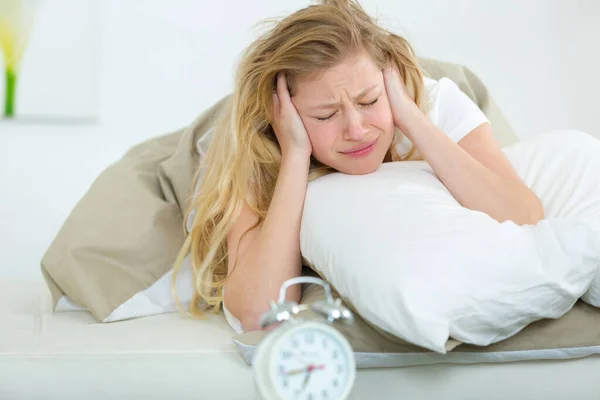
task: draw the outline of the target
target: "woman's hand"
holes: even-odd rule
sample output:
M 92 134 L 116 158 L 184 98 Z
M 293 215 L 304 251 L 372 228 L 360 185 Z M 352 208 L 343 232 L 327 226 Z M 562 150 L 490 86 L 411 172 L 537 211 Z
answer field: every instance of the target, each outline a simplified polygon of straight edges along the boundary
M 282 155 L 284 157 L 292 153 L 310 156 L 312 152 L 312 146 L 310 142 L 308 134 L 298 113 L 294 105 L 291 100 L 287 85 L 286 77 L 284 73 L 279 73 L 277 77 L 277 92 L 273 94 L 274 117 L 271 123 L 281 149 Z
M 395 126 L 403 131 L 407 130 L 404 128 L 411 118 L 424 116 L 423 114 L 409 94 L 404 84 L 396 67 L 392 66 L 388 66 L 383 72 L 386 90 L 392 113 Z

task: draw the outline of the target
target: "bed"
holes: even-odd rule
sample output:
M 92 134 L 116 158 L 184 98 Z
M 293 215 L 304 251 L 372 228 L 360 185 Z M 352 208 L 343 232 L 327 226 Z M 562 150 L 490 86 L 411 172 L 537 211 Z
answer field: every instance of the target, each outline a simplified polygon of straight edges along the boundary
M 246 364 L 231 339 L 235 334 L 222 315 L 212 316 L 203 321 L 193 321 L 173 313 L 107 324 L 98 323 L 86 312 L 52 313 L 50 296 L 44 282 L 2 278 L 0 284 L 3 301 L 0 308 L 0 399 L 72 399 L 257 399 L 251 367 Z M 411 367 L 359 370 L 351 399 L 478 399 L 600 399 L 600 356 L 591 356 L 578 359 L 476 364 L 443 364 Z
M 3 183 L 8 194 L 0 200 L 4 230 L 0 270 L 0 399 L 192 399 L 258 399 L 254 386 L 252 370 L 232 340 L 236 334 L 220 314 L 201 321 L 189 320 L 175 312 L 108 323 L 99 322 L 98 315 L 84 311 L 52 312 L 57 299 L 40 273 L 39 262 L 62 223 L 98 174 L 108 165 L 117 161 L 130 146 L 142 139 L 138 131 L 122 139 L 122 132 L 96 127 L 24 125 L 4 123 L 0 143 Z M 566 360 L 523 361 L 506 363 L 442 364 L 392 368 L 359 369 L 351 399 L 427 399 L 567 399 L 600 399 L 600 357 L 596 355 Z M 478 104 L 492 115 L 500 111 L 484 96 Z M 480 81 L 468 71 L 459 68 L 461 74 L 469 77 L 471 86 L 483 90 Z M 510 143 L 515 137 L 501 136 L 501 144 Z M 504 126 L 501 117 L 496 117 L 496 126 Z M 436 73 L 447 73 L 449 68 Z

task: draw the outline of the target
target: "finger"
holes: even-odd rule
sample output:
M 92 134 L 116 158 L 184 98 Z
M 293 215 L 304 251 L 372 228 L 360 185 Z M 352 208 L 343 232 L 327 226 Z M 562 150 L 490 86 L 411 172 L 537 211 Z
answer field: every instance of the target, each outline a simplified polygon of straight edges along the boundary
M 387 66 L 383 71 L 384 79 L 384 83 L 387 90 L 390 90 L 390 87 L 393 81 L 393 79 L 391 67 Z
M 404 96 L 405 92 L 404 83 L 400 77 L 400 76 L 396 69 L 392 67 L 387 73 L 387 76 L 384 77 L 386 88 L 389 94 L 390 90 L 394 96 L 398 96 L 400 97 Z
M 280 103 L 278 99 L 277 93 L 273 93 L 272 97 L 273 101 L 271 117 L 271 121 L 270 122 L 273 127 L 277 124 L 280 118 Z
M 279 98 L 279 102 L 289 104 L 291 101 L 287 85 L 287 81 L 286 74 L 281 72 L 279 74 L 278 72 L 277 83 L 277 93 Z
M 394 66 L 392 65 L 391 65 L 384 69 L 384 78 L 387 83 L 391 83 L 395 81 L 398 77 L 398 75 Z
M 275 114 L 277 115 L 279 111 L 280 105 L 279 99 L 277 93 L 273 93 L 272 97 L 273 105 L 273 109 Z
M 389 97 L 393 88 L 392 85 L 393 79 L 391 73 L 391 69 L 388 67 L 383 70 L 384 80 L 384 85 L 387 92 L 388 96 Z
M 400 79 L 401 76 L 398 68 L 397 65 L 393 64 L 392 64 L 387 67 L 387 72 L 389 77 L 395 79 Z

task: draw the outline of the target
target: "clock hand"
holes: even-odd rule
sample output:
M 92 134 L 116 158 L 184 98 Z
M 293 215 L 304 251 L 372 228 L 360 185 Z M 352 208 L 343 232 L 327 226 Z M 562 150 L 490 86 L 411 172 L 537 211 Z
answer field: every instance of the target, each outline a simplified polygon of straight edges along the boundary
M 306 370 L 306 375 L 304 380 L 303 385 L 301 390 L 304 390 L 306 387 L 311 376 L 313 371 L 317 370 L 321 370 L 325 368 L 325 365 L 322 364 L 317 366 L 310 364 Z
M 301 368 L 303 369 L 298 369 L 285 372 L 283 373 L 286 375 L 295 375 L 306 372 L 308 370 L 305 368 Z
M 309 367 L 306 372 L 306 375 L 303 384 L 302 389 L 303 391 L 306 387 L 308 383 L 309 379 L 311 375 L 312 369 L 311 371 L 310 367 Z
M 291 370 L 283 373 L 286 375 L 296 375 L 305 372 L 311 372 L 315 370 L 321 370 L 325 368 L 325 365 L 322 364 L 317 366 L 311 365 L 310 365 L 306 368 Z

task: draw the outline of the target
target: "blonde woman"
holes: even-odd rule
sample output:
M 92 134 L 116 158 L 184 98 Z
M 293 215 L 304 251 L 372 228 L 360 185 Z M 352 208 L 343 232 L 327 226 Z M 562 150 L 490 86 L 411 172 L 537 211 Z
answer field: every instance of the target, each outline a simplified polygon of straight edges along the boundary
M 196 293 L 191 306 L 193 314 L 207 307 L 219 308 L 222 304 L 229 323 L 239 332 L 256 329 L 259 316 L 277 296 L 282 282 L 302 273 L 299 232 L 307 185 L 310 180 L 333 171 L 349 174 L 372 174 L 384 162 L 400 162 L 410 157 L 416 149 L 458 201 L 465 207 L 486 213 L 499 221 L 512 220 L 519 224 L 534 224 L 544 216 L 541 202 L 520 180 L 494 140 L 491 128 L 483 113 L 448 78 L 435 81 L 424 77 L 411 46 L 402 38 L 379 27 L 354 0 L 322 0 L 284 18 L 254 42 L 243 55 L 237 70 L 234 90 L 226 112 L 217 126 L 207 153 L 202 160 L 199 186 L 190 211 L 194 210 L 193 226 L 178 261 L 189 255 L 194 272 Z M 299 301 L 300 289 L 297 285 L 287 292 L 290 300 Z M 412 145 L 410 151 L 401 153 L 404 135 Z

